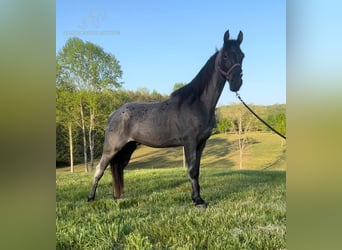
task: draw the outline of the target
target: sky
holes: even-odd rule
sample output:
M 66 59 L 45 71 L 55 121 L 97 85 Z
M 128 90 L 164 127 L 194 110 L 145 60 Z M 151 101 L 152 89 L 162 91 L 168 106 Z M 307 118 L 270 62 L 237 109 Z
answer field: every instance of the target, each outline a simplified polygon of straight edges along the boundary
M 175 83 L 188 83 L 193 79 L 212 54 L 223 46 L 223 34 L 229 29 L 231 39 L 236 39 L 240 29 L 243 33 L 243 41 L 240 47 L 246 56 L 242 64 L 243 74 L 243 84 L 239 92 L 245 102 L 260 105 L 282 104 L 286 103 L 286 0 L 281 0 L 203 1 L 187 0 L 158 1 L 154 0 L 137 1 L 129 0 L 122 1 L 104 0 L 56 0 L 56 55 L 70 37 L 78 37 L 85 41 L 90 41 L 100 46 L 107 52 L 114 54 L 119 61 L 123 72 L 123 89 L 134 90 L 144 88 L 164 94 L 170 94 Z M 218 106 L 240 102 L 226 85 L 218 102 Z

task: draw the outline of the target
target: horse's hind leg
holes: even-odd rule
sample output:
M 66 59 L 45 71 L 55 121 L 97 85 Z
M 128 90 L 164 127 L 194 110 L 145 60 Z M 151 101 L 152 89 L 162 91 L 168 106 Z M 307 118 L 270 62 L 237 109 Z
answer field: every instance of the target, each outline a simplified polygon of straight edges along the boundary
M 124 169 L 128 164 L 132 154 L 137 147 L 137 143 L 135 142 L 129 142 L 113 157 L 110 163 L 111 165 L 113 188 L 114 199 L 118 199 L 121 197 L 123 190 L 124 184 L 124 180 L 123 171 Z
M 99 180 L 101 179 L 104 173 L 104 172 L 108 165 L 112 157 L 112 155 L 107 154 L 103 153 L 100 161 L 96 167 L 91 191 L 88 197 L 88 201 L 92 201 L 95 199 L 95 195 Z

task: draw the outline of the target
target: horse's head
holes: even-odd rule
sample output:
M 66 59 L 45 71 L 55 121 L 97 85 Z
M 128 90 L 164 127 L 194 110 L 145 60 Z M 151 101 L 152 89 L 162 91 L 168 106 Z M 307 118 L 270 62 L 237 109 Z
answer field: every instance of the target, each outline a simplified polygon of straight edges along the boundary
M 236 40 L 229 40 L 229 31 L 227 30 L 224 35 L 224 42 L 223 47 L 218 55 L 219 56 L 218 63 L 217 67 L 219 71 L 228 81 L 230 85 L 230 90 L 236 92 L 239 90 L 242 84 L 242 62 L 244 57 L 244 53 L 240 50 L 240 45 L 243 39 L 243 33 L 240 31 Z

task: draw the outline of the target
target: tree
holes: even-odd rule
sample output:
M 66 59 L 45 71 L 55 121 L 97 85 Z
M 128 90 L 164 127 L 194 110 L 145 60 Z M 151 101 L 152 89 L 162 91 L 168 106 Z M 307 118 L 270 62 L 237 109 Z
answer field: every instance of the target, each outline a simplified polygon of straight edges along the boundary
M 252 123 L 252 118 L 251 116 L 245 108 L 240 104 L 232 104 L 231 107 L 232 107 L 231 114 L 230 114 L 233 119 L 233 121 L 232 125 L 236 128 L 233 129 L 238 132 L 238 136 L 239 156 L 239 168 L 242 169 L 243 167 L 243 157 L 248 140 L 247 134 L 250 130 Z
M 240 162 L 239 167 L 241 170 L 243 166 L 243 155 L 247 141 L 247 132 L 249 131 L 251 124 L 251 119 L 248 119 L 240 110 L 239 115 L 239 130 L 238 128 L 239 134 L 239 158 Z M 245 124 L 243 125 L 243 120 Z
M 187 83 L 178 82 L 180 83 L 175 83 L 173 88 L 173 92 L 174 91 L 180 88 L 185 86 Z
M 281 113 L 277 114 L 275 118 L 276 126 L 275 126 L 278 132 L 282 133 L 280 134 L 285 134 L 286 132 L 286 117 L 285 113 Z
M 219 132 L 220 133 L 226 133 L 231 129 L 232 125 L 231 121 L 227 118 L 223 118 L 219 119 L 219 120 L 217 124 L 217 129 Z
M 74 100 L 74 88 L 68 84 L 68 79 L 64 73 L 60 64 L 56 62 L 56 84 L 57 88 L 56 95 L 56 122 L 65 127 L 67 127 L 68 133 L 69 151 L 70 171 L 74 173 L 74 169 L 73 162 L 74 164 L 73 151 L 73 138 L 72 134 L 73 126 L 75 120 L 76 114 L 76 106 Z
M 80 124 L 83 136 L 83 144 L 85 171 L 87 172 L 93 169 L 94 154 L 95 128 L 96 116 L 98 108 L 98 94 L 105 89 L 112 89 L 120 87 L 122 83 L 118 81 L 122 76 L 122 72 L 119 63 L 114 55 L 105 52 L 101 47 L 90 42 L 84 42 L 78 38 L 70 38 L 59 52 L 56 58 L 57 76 L 56 85 L 65 85 L 66 88 L 74 89 L 79 93 L 77 96 L 80 115 Z M 88 166 L 86 130 L 88 128 L 88 139 L 90 155 L 90 170 Z
M 278 132 L 284 135 L 286 134 L 286 117 L 285 113 L 280 113 L 276 115 L 275 119 L 276 125 L 275 127 Z M 281 146 L 283 146 L 285 139 L 281 138 Z

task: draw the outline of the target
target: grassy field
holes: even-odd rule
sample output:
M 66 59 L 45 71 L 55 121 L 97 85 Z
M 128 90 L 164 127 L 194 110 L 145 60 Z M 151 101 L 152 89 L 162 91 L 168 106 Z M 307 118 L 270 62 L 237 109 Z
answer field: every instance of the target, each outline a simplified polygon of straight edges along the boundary
M 116 202 L 112 201 L 111 175 L 107 172 L 100 182 L 95 202 L 91 203 L 86 202 L 92 179 L 92 173 L 82 173 L 84 166 L 75 166 L 79 173 L 71 174 L 68 168 L 58 169 L 56 175 L 56 249 L 285 249 L 286 229 L 286 176 L 285 147 L 274 134 L 251 134 L 251 144 L 247 146 L 244 158 L 244 169 L 240 170 L 236 135 L 216 135 L 211 137 L 203 154 L 200 180 L 202 196 L 210 205 L 206 210 L 198 209 L 193 206 L 190 196 L 190 185 L 186 171 L 182 166 L 182 148 L 156 149 L 141 147 L 134 153 L 131 163 L 125 172 L 125 190 L 123 199 Z

